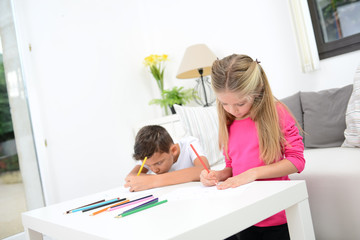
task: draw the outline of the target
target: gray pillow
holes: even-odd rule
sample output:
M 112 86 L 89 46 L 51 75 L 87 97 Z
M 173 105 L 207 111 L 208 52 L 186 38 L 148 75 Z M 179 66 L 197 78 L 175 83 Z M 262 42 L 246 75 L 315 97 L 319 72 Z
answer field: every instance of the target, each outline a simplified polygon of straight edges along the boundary
M 301 92 L 300 95 L 302 107 L 304 113 L 303 117 L 304 123 L 304 130 L 306 134 L 305 141 L 305 147 L 340 147 L 344 141 L 344 131 L 346 127 L 345 118 L 345 114 L 347 106 L 353 87 L 351 84 L 344 87 L 325 90 L 317 92 Z
M 300 92 L 298 92 L 293 95 L 287 97 L 280 100 L 283 103 L 287 106 L 301 127 L 303 129 L 304 129 L 303 118 L 303 112 L 300 99 Z

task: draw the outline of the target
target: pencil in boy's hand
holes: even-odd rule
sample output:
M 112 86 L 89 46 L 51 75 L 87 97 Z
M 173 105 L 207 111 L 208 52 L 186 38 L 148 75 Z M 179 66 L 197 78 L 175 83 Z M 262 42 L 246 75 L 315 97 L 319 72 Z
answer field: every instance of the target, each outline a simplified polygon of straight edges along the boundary
M 209 174 L 210 171 L 209 170 L 199 155 L 191 143 L 190 145 L 191 147 L 195 153 L 197 157 L 200 161 L 203 166 L 207 171 Z
M 145 157 L 141 166 L 137 174 L 137 176 L 139 176 L 147 159 L 147 157 Z
M 136 209 L 132 211 L 120 214 L 114 218 L 119 218 L 123 217 L 139 212 L 147 209 L 161 204 L 167 202 L 167 200 L 162 200 L 164 201 L 154 203 L 149 205 L 147 205 L 141 208 Z

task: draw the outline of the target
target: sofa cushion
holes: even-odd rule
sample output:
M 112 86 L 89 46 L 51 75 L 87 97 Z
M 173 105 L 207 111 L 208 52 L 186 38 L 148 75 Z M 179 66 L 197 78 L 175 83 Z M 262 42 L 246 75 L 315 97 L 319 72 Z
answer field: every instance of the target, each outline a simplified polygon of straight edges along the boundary
M 198 138 L 203 148 L 207 155 L 207 157 L 211 166 L 219 162 L 224 161 L 224 157 L 221 152 L 219 148 L 218 139 L 218 122 L 217 111 L 215 106 L 205 107 L 187 107 L 176 105 L 174 105 L 176 112 L 179 116 L 180 121 L 188 135 Z
M 297 92 L 297 93 L 282 99 L 280 101 L 286 105 L 289 109 L 293 115 L 296 119 L 302 129 L 304 129 L 303 118 L 303 112 L 301 104 L 300 93 L 301 92 Z M 303 139 L 304 142 L 304 137 L 302 133 Z
M 345 137 L 345 140 L 342 146 L 345 147 L 360 147 L 360 65 L 359 65 L 355 73 L 353 88 L 353 91 L 348 104 L 345 117 L 346 121 L 346 128 L 344 133 Z
M 344 131 L 346 127 L 345 118 L 345 114 L 347 106 L 352 90 L 352 85 L 348 85 L 341 88 L 336 88 L 315 92 L 300 92 L 301 102 L 304 115 L 303 114 L 305 137 L 305 147 L 311 148 L 312 147 L 340 147 L 344 141 Z

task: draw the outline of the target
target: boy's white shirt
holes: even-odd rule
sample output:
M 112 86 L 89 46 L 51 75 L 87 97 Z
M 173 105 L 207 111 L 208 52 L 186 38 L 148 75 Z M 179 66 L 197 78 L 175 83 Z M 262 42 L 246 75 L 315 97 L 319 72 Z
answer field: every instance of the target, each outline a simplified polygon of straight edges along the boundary
M 183 138 L 176 142 L 175 143 L 175 144 L 179 144 L 180 150 L 180 154 L 177 160 L 172 166 L 169 171 L 170 172 L 192 167 L 194 166 L 194 161 L 197 157 L 195 153 L 190 146 L 191 143 L 199 155 L 200 156 L 204 156 L 206 157 L 198 139 L 194 137 L 190 136 L 188 136 Z M 147 167 L 145 162 L 144 168 L 148 169 L 148 170 L 147 174 L 155 174 Z M 137 165 L 141 165 L 143 161 L 137 161 Z

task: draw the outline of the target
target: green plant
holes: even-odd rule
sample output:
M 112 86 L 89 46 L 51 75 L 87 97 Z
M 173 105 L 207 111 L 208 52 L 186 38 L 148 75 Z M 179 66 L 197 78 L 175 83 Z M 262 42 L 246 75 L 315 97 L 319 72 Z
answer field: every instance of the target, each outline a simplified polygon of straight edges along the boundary
M 2 142 L 14 138 L 14 134 L 13 129 L 11 116 L 10 111 L 9 101 L 7 91 L 5 78 L 4 67 L 2 60 L 2 56 L 0 53 L 0 107 L 0 142 Z
M 171 89 L 165 90 L 164 89 L 161 95 L 163 97 L 160 99 L 154 99 L 149 102 L 149 104 L 157 104 L 165 108 L 169 107 L 171 108 L 174 104 L 183 105 L 184 105 L 194 99 L 193 90 L 194 89 L 184 89 L 184 87 L 176 87 L 176 86 Z
M 14 171 L 19 170 L 19 165 L 18 156 L 16 153 L 16 155 L 4 157 L 0 159 L 0 173 L 8 171 Z
M 161 55 L 153 55 L 155 54 L 147 56 L 142 63 L 148 68 L 154 79 L 155 79 L 159 89 L 160 93 L 163 94 L 164 90 L 164 81 L 165 61 L 167 61 L 168 57 L 169 56 L 165 54 Z M 164 107 L 165 112 L 166 116 L 168 114 L 168 110 L 167 105 L 166 107 Z

